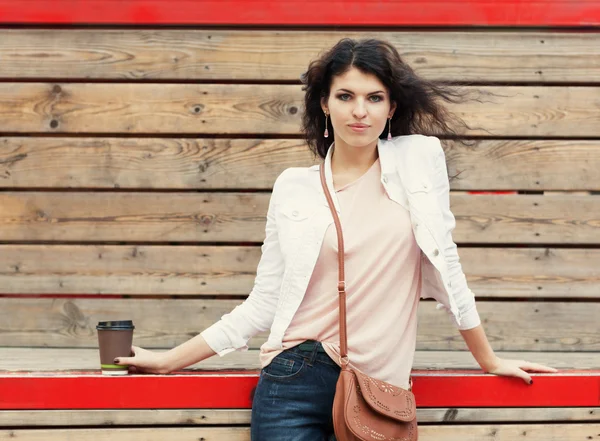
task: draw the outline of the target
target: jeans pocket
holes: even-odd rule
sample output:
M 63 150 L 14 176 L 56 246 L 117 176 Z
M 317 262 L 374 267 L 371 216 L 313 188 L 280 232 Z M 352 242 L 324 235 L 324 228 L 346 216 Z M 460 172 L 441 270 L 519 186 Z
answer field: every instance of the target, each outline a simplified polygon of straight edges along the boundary
M 297 378 L 303 371 L 305 363 L 303 359 L 297 358 L 288 354 L 284 351 L 276 356 L 262 371 L 263 378 L 279 381 L 291 380 Z

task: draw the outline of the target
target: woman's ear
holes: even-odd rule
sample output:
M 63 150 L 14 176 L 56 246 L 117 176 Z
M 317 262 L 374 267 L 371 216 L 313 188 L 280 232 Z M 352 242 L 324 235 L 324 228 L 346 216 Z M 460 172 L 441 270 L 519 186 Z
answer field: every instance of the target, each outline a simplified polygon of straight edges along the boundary
M 327 103 L 325 97 L 321 97 L 320 103 L 321 105 L 321 107 L 324 113 L 328 114 L 329 112 L 327 108 Z

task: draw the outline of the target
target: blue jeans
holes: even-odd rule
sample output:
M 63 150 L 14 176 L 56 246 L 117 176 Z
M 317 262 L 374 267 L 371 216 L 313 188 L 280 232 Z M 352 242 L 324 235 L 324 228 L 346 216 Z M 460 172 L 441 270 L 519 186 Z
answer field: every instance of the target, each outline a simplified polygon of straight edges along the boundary
M 332 408 L 336 385 L 341 369 L 322 349 L 321 342 L 309 341 L 310 350 L 305 348 L 306 344 L 288 349 L 279 354 L 261 372 L 253 400 L 251 416 L 251 441 L 335 441 L 332 419 Z

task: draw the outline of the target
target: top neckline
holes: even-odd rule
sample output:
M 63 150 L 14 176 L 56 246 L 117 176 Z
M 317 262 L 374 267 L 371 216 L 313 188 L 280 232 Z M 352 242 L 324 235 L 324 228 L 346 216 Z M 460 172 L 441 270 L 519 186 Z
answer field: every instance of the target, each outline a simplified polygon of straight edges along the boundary
M 348 183 L 339 189 L 335 190 L 336 194 L 337 193 L 346 189 L 356 184 L 362 180 L 374 169 L 378 162 L 379 162 L 380 158 L 378 157 L 369 168 L 368 170 L 352 182 Z

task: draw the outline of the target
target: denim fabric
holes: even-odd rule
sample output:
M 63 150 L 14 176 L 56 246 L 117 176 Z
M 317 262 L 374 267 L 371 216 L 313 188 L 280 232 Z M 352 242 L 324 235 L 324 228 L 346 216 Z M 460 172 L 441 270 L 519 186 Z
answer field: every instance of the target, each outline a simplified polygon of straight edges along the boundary
M 312 350 L 304 350 L 296 346 L 280 353 L 261 371 L 259 381 L 254 394 L 251 417 L 251 441 L 335 441 L 332 420 L 332 408 L 336 385 L 341 369 L 326 353 L 316 351 L 322 346 L 320 342 L 309 341 L 312 345 Z

